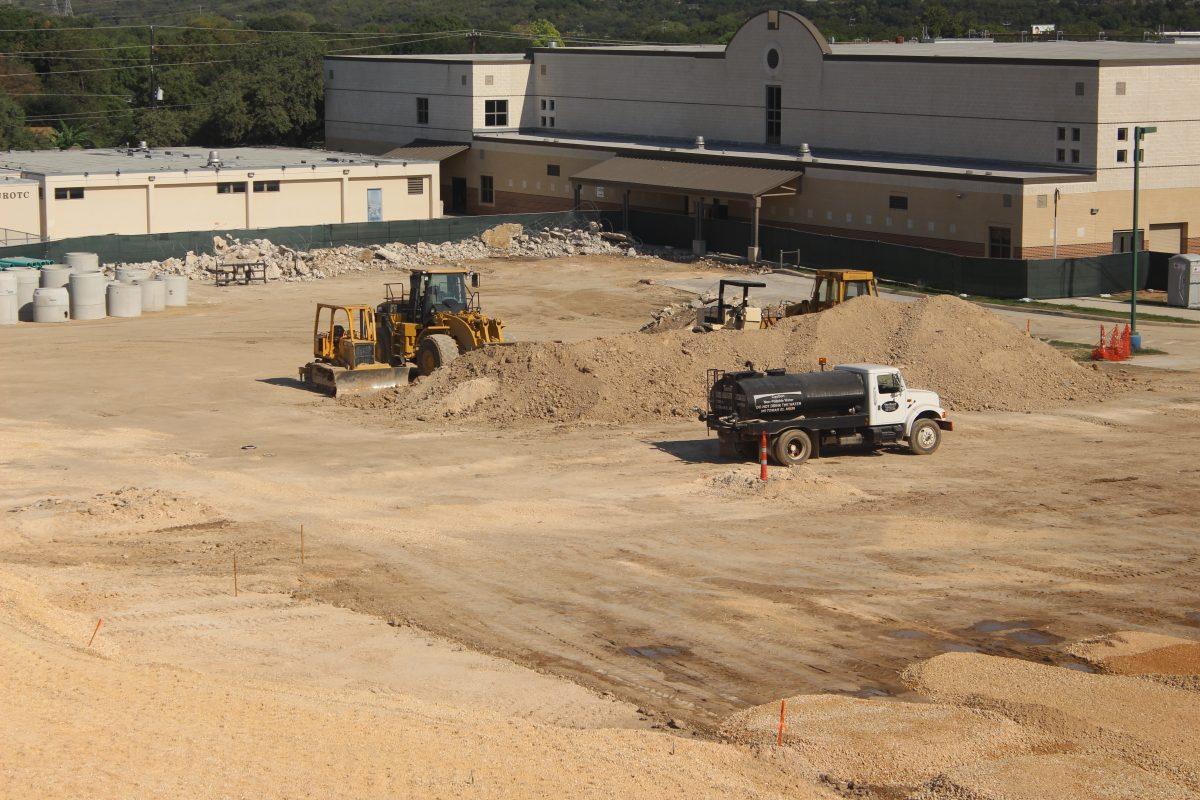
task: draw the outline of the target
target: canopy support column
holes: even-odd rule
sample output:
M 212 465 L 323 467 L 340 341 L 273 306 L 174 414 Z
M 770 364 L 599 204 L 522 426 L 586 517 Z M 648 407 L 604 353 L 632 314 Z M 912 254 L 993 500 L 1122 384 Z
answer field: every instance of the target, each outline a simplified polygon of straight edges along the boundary
M 748 262 L 753 263 L 758 262 L 760 253 L 760 226 L 761 196 L 755 196 L 753 200 L 751 228 L 751 244 L 748 249 L 747 258 Z
M 703 224 L 703 218 L 705 202 L 703 197 L 697 197 L 695 200 L 695 227 L 694 238 L 692 244 L 693 254 L 697 256 L 702 256 L 706 255 L 706 242 L 704 237 Z

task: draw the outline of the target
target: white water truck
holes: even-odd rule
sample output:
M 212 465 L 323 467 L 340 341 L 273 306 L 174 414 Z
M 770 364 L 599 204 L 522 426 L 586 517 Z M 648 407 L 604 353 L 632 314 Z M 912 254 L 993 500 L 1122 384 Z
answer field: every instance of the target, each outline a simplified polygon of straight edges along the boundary
M 800 465 L 811 457 L 820 457 L 822 445 L 863 445 L 877 447 L 904 442 L 915 455 L 930 455 L 939 448 L 942 432 L 954 430 L 936 392 L 908 388 L 898 368 L 871 364 L 849 364 L 815 372 L 789 373 L 782 369 L 757 371 L 750 365 L 742 372 L 708 371 L 708 409 L 700 412 L 700 419 L 718 434 L 722 457 L 749 457 L 757 453 L 763 433 L 767 435 L 768 451 L 777 463 L 787 466 Z

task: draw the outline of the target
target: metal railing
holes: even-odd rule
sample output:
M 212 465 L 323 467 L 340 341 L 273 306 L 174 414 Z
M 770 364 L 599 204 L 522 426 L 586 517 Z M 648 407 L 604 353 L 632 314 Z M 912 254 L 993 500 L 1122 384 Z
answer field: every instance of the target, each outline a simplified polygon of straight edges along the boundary
M 39 235 L 6 228 L 0 228 L 0 246 L 20 245 L 40 243 L 44 241 L 43 237 Z

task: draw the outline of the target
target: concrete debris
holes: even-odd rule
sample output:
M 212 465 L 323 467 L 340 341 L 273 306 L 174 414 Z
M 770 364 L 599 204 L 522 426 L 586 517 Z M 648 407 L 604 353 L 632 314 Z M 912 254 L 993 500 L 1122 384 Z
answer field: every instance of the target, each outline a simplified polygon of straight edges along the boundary
M 139 266 L 160 274 L 184 275 L 193 280 L 213 281 L 212 271 L 220 264 L 241 261 L 264 262 L 267 281 L 307 281 L 324 279 L 351 272 L 403 270 L 444 263 L 454 263 L 506 256 L 527 259 L 545 259 L 584 255 L 623 255 L 648 258 L 664 257 L 687 261 L 691 258 L 669 248 L 635 246 L 626 241 L 610 241 L 594 222 L 586 229 L 550 228 L 531 233 L 517 223 L 506 223 L 494 227 L 477 236 L 455 242 L 409 244 L 401 242 L 365 247 L 352 245 L 309 250 L 298 250 L 263 239 L 244 241 L 231 237 L 213 236 L 212 253 L 188 252 L 184 257 L 134 264 L 107 264 L 104 271 L 113 275 L 117 266 Z

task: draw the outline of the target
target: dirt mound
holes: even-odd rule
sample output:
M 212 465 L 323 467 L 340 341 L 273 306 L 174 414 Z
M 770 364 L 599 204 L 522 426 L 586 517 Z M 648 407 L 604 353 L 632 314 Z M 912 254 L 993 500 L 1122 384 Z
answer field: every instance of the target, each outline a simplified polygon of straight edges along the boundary
M 1200 642 L 1148 632 L 1119 632 L 1078 642 L 1070 647 L 1068 651 L 1111 674 L 1153 676 L 1200 676 Z
M 698 479 L 697 483 L 703 492 L 731 499 L 754 497 L 776 500 L 787 500 L 797 504 L 814 505 L 827 505 L 832 502 L 853 500 L 869 497 L 866 493 L 854 486 L 834 479 L 811 469 L 770 467 L 768 481 L 762 482 L 759 465 L 747 463 L 731 467 L 715 474 Z
M 213 520 L 219 516 L 215 510 L 190 498 L 161 490 L 126 487 L 114 491 L 101 493 L 85 499 L 47 498 L 9 509 L 8 521 L 20 533 L 28 535 L 43 532 L 76 527 L 98 534 L 116 530 L 128 532 L 196 524 Z
M 561 422 L 623 423 L 686 416 L 703 404 L 706 368 L 740 369 L 748 360 L 761 368 L 815 369 L 821 355 L 836 363 L 871 362 L 900 366 L 913 386 L 937 390 L 948 407 L 957 410 L 1039 410 L 1075 400 L 1094 400 L 1114 391 L 1114 382 L 1105 375 L 1081 366 L 1044 343 L 1028 337 L 991 312 L 954 297 L 940 296 L 903 304 L 864 296 L 822 313 L 788 319 L 768 331 L 743 331 L 634 333 L 568 344 L 524 343 L 470 353 L 413 386 L 368 398 L 350 398 L 342 402 L 365 407 L 393 409 L 400 417 L 423 420 L 468 418 L 508 426 Z M 471 404 L 445 402 L 457 385 L 482 378 L 494 380 L 495 391 Z

